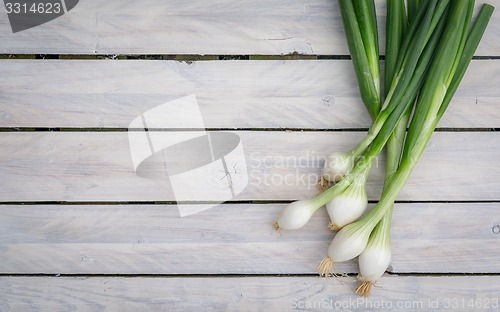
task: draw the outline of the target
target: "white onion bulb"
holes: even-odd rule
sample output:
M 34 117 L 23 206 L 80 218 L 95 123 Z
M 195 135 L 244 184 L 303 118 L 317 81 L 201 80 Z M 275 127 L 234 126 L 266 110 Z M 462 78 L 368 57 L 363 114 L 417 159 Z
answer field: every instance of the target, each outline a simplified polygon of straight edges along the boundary
M 333 239 L 328 249 L 328 256 L 319 264 L 318 270 L 321 275 L 328 275 L 332 274 L 332 267 L 334 263 L 347 261 L 352 259 L 361 254 L 366 247 L 371 231 L 369 231 L 360 224 L 356 222 L 347 225 L 338 232 Z
M 356 291 L 363 296 L 368 296 L 373 285 L 385 272 L 390 264 L 391 260 L 391 250 L 389 244 L 371 244 L 359 255 L 359 264 L 360 272 L 359 276 L 360 284 Z
M 296 201 L 288 205 L 282 212 L 278 220 L 275 225 L 276 229 L 292 230 L 300 228 L 304 226 L 310 219 L 317 207 L 312 200 L 308 199 L 309 200 L 304 200 Z
M 322 173 L 323 178 L 331 182 L 338 182 L 346 175 L 350 173 L 353 168 L 354 164 L 353 158 L 347 153 L 338 152 L 331 154 L 326 158 Z
M 330 218 L 330 229 L 337 231 L 344 227 L 346 225 L 355 221 L 362 216 L 366 209 L 368 204 L 368 200 L 365 185 L 365 183 L 352 183 L 349 187 L 326 204 L 327 211 Z
M 375 282 L 382 276 L 390 264 L 391 260 L 390 238 L 390 228 L 391 212 L 389 212 L 373 231 L 370 237 L 366 249 L 359 255 L 359 264 L 360 272 L 358 277 L 360 284 L 356 290 L 357 293 L 366 297 L 370 294 L 370 291 Z

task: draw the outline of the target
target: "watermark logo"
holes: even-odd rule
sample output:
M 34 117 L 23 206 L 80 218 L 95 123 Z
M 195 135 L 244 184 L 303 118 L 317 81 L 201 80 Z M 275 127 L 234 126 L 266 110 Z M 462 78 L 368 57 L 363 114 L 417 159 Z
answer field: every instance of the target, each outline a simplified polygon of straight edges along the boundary
M 159 181 L 169 186 L 165 191 L 175 198 L 181 217 L 194 214 L 216 206 L 235 197 L 245 189 L 248 183 L 248 176 L 245 156 L 242 144 L 239 136 L 233 133 L 220 131 L 212 132 L 206 131 L 197 100 L 195 95 L 189 95 L 157 106 L 143 113 L 131 122 L 128 129 L 129 141 L 132 162 L 137 175 L 143 178 Z
M 44 24 L 61 16 L 73 9 L 78 4 L 79 0 L 4 0 L 4 3 L 11 27 L 13 33 L 19 32 L 25 30 Z

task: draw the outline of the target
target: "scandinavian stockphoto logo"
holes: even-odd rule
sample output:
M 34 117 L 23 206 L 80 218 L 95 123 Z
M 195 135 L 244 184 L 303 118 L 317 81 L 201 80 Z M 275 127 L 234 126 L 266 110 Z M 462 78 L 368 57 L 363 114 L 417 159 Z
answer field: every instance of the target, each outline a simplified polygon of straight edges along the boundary
M 195 95 L 189 95 L 157 106 L 143 113 L 131 122 L 128 129 L 129 141 L 132 162 L 137 175 L 144 178 L 160 182 L 164 190 L 166 197 L 174 197 L 181 217 L 194 214 L 216 206 L 233 198 L 244 190 L 248 183 L 248 176 L 245 156 L 242 144 L 239 136 L 233 133 L 220 131 L 210 132 L 206 131 L 199 106 Z M 162 131 L 166 128 L 170 131 Z
M 11 27 L 13 33 L 19 32 L 25 30 L 44 24 L 61 16 L 73 9 L 78 4 L 79 0 L 4 0 L 4 3 Z

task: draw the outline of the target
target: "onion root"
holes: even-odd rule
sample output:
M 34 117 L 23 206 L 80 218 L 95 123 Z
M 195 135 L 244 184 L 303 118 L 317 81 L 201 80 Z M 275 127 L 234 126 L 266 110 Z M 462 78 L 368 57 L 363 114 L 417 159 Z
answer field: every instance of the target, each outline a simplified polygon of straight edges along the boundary
M 356 293 L 364 297 L 368 297 L 370 294 L 371 289 L 374 284 L 372 282 L 366 281 L 360 281 L 360 282 L 357 288 L 356 289 Z
M 317 269 L 320 275 L 325 277 L 334 275 L 333 272 L 333 261 L 330 257 L 326 256 L 319 264 Z

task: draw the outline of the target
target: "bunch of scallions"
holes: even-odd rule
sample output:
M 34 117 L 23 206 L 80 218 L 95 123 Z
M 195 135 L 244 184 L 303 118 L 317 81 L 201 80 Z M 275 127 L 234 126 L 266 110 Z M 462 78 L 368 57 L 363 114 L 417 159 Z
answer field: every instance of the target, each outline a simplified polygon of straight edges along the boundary
M 384 273 L 391 261 L 390 238 L 390 227 L 394 202 L 421 156 L 435 128 L 448 106 L 463 77 L 486 28 L 494 9 L 491 5 L 483 4 L 473 23 L 472 19 L 475 3 L 471 0 L 387 0 L 387 11 L 384 88 L 381 88 L 378 42 L 378 31 L 374 0 L 338 0 L 344 28 L 362 99 L 373 121 L 366 136 L 351 151 L 334 153 L 326 158 L 322 177 L 330 183 L 329 188 L 313 198 L 294 202 L 286 207 L 274 225 L 279 230 L 297 229 L 305 225 L 315 211 L 326 205 L 330 221 L 330 229 L 337 232 L 328 249 L 327 257 L 320 262 L 318 270 L 321 275 L 333 275 L 333 264 L 359 257 L 359 285 L 355 292 L 365 296 L 369 295 L 371 287 Z M 373 162 L 385 146 L 387 147 L 387 160 L 383 191 L 377 204 L 368 213 L 365 183 Z

